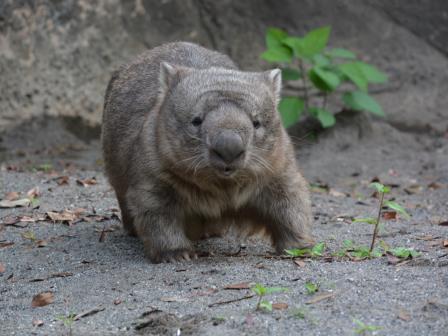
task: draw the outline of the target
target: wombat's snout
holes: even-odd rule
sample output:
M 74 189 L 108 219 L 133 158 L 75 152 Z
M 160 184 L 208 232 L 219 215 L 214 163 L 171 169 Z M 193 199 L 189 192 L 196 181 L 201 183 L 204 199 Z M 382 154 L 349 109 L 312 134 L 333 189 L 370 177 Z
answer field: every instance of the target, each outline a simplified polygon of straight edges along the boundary
M 229 175 L 235 171 L 237 167 L 239 162 L 243 160 L 246 149 L 243 141 L 241 137 L 238 133 L 231 130 L 222 130 L 217 136 L 212 143 L 209 149 L 210 151 L 210 158 L 213 163 L 218 166 L 219 169 L 222 170 L 225 175 Z

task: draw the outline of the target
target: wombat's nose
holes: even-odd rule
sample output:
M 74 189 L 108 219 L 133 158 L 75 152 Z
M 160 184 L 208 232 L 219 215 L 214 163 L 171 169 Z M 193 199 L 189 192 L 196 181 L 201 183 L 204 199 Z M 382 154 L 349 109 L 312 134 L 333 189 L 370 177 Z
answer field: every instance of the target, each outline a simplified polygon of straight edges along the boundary
M 228 164 L 232 163 L 242 156 L 245 151 L 245 147 L 241 137 L 238 133 L 228 130 L 223 130 L 218 136 L 216 140 L 210 149 L 212 154 L 216 156 L 223 161 Z

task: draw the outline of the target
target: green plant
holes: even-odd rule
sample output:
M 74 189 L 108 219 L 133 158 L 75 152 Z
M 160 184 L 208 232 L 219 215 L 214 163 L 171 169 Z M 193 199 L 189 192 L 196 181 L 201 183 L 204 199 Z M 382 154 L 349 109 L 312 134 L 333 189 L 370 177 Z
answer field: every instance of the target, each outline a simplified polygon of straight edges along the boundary
M 376 218 L 371 217 L 361 218 L 354 219 L 353 222 L 362 222 L 374 225 L 374 230 L 372 235 L 372 239 L 369 251 L 371 253 L 373 252 L 380 222 L 383 206 L 387 206 L 386 207 L 396 211 L 402 215 L 407 219 L 411 218 L 403 207 L 397 203 L 390 200 L 384 200 L 384 195 L 390 192 L 390 188 L 378 182 L 370 183 L 370 187 L 374 188 L 378 192 L 380 200 L 378 209 L 378 213 Z
M 334 255 L 338 257 L 343 257 L 347 256 L 358 259 L 377 258 L 382 256 L 383 252 L 378 249 L 369 250 L 369 247 L 363 246 L 356 246 L 352 240 L 343 240 L 343 248 L 336 252 Z
M 319 292 L 319 284 L 311 282 L 307 282 L 306 284 L 305 282 L 305 288 L 306 290 L 308 295 L 315 294 L 318 290 Z
M 261 54 L 261 58 L 271 63 L 279 64 L 282 69 L 282 77 L 284 81 L 294 81 L 301 80 L 303 94 L 299 97 L 283 97 L 279 104 L 279 109 L 284 126 L 288 127 L 297 122 L 302 114 L 306 113 L 318 119 L 323 127 L 332 127 L 335 123 L 335 117 L 328 109 L 327 102 L 330 95 L 341 94 L 341 101 L 349 109 L 360 111 L 367 111 L 378 116 L 385 116 L 382 107 L 368 93 L 368 85 L 372 83 L 383 83 L 387 81 L 387 76 L 372 65 L 359 60 L 355 54 L 347 49 L 337 48 L 328 48 L 327 44 L 330 34 L 331 27 L 327 26 L 310 31 L 304 37 L 291 36 L 286 32 L 277 28 L 268 28 L 266 35 L 266 42 L 267 50 Z M 338 87 L 343 90 L 338 92 Z
M 324 242 L 320 242 L 312 247 L 313 248 L 291 249 L 285 250 L 285 252 L 289 255 L 293 257 L 317 257 L 322 256 L 325 250 L 325 244 Z
M 396 247 L 398 248 L 394 248 L 389 251 L 391 254 L 399 258 L 406 259 L 410 258 L 414 258 L 420 255 L 421 254 L 413 249 L 402 247 Z
M 65 327 L 70 329 L 68 335 L 72 336 L 72 326 L 75 320 L 76 314 L 72 313 L 69 313 L 67 316 L 63 315 L 59 315 L 55 318 L 58 320 L 62 321 Z
M 278 287 L 264 287 L 264 286 L 260 284 L 256 284 L 256 285 L 251 288 L 251 289 L 258 297 L 258 301 L 256 306 L 256 310 L 264 309 L 268 311 L 272 311 L 272 303 L 266 300 L 262 299 L 267 295 L 278 292 L 284 292 L 288 290 L 288 288 Z
M 369 332 L 376 331 L 381 329 L 381 327 L 372 325 L 365 324 L 365 323 L 359 320 L 355 319 L 353 319 L 353 321 L 357 326 L 357 328 L 353 331 L 357 334 L 365 334 Z

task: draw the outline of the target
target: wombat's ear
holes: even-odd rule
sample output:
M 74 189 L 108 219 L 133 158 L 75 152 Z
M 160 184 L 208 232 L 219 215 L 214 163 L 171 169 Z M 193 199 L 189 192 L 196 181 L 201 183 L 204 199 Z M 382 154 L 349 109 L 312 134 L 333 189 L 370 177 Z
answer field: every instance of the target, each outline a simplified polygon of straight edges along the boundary
M 160 67 L 159 81 L 163 92 L 167 92 L 165 91 L 171 86 L 178 76 L 178 71 L 177 67 L 173 65 L 166 62 L 161 62 Z
M 280 97 L 282 82 L 281 74 L 281 70 L 277 68 L 277 69 L 270 70 L 265 72 L 264 74 L 266 79 L 273 90 L 274 94 L 278 102 L 279 101 Z

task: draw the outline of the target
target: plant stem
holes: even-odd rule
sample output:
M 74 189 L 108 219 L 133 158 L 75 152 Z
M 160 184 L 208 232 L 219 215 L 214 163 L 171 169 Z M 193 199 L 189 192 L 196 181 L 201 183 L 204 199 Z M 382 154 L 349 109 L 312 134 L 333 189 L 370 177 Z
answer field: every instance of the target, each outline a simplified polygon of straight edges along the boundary
M 372 240 L 369 252 L 371 253 L 373 250 L 375 243 L 376 238 L 378 231 L 379 224 L 381 216 L 382 208 L 384 197 L 384 193 L 381 193 L 380 203 L 378 213 L 372 238 Z
M 256 306 L 256 310 L 259 310 L 260 309 L 261 299 L 262 301 L 262 296 L 260 295 Z
M 305 113 L 308 113 L 309 101 L 308 91 L 307 84 L 307 76 L 303 62 L 301 59 L 298 59 L 299 68 L 302 75 L 304 87 L 304 109 Z
M 328 96 L 326 92 L 324 92 L 323 96 L 322 109 L 326 110 L 324 109 L 326 109 L 327 99 Z

